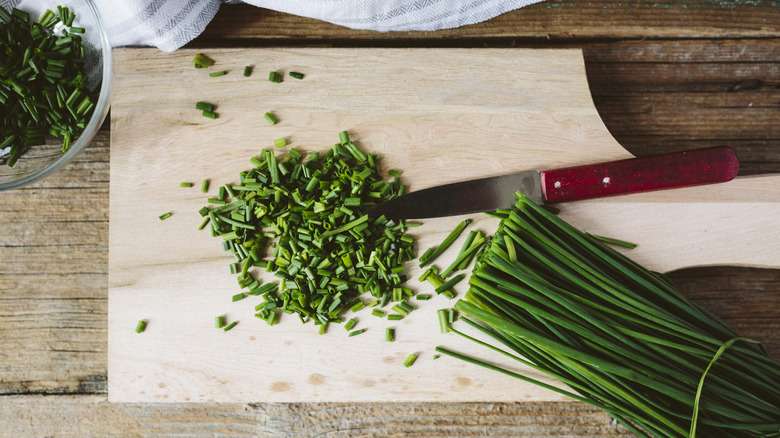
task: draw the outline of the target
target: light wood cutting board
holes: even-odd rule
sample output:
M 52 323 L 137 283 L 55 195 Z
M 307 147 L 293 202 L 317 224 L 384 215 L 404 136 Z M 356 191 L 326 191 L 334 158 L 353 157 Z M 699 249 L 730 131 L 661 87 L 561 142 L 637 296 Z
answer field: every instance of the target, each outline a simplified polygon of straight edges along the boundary
M 256 300 L 230 301 L 239 288 L 227 268 L 232 258 L 208 232 L 196 230 L 202 219 L 197 212 L 222 184 L 236 181 L 250 159 L 282 136 L 300 152 L 325 151 L 345 129 L 363 149 L 382 155 L 382 169 L 400 169 L 409 189 L 533 168 L 573 165 L 631 157 L 608 133 L 592 103 L 579 50 L 383 49 L 221 49 L 206 52 L 217 62 L 209 69 L 193 69 L 194 51 L 182 50 L 169 54 L 150 49 L 115 50 L 116 83 L 113 95 L 111 141 L 108 382 L 111 402 L 235 401 L 494 401 L 561 400 L 562 396 L 490 371 L 443 357 L 433 361 L 434 347 L 440 345 L 505 365 L 551 384 L 555 381 L 507 362 L 458 336 L 440 334 L 435 311 L 455 304 L 443 297 L 413 303 L 419 309 L 396 324 L 361 311 L 356 318 L 368 332 L 350 339 L 341 325 L 332 325 L 326 335 L 288 315 L 272 328 L 253 316 Z M 734 264 L 777 268 L 780 264 L 777 188 L 779 176 L 763 176 L 710 186 L 561 205 L 563 217 L 581 229 L 639 243 L 629 255 L 649 267 L 663 272 L 689 266 Z M 421 251 L 440 242 L 462 217 L 427 220 L 413 231 Z M 218 120 L 205 119 L 193 106 L 198 100 L 217 104 Z M 416 280 L 421 271 L 410 263 L 409 285 L 421 293 L 432 293 L 431 287 Z M 229 333 L 212 327 L 217 314 L 241 322 Z M 493 233 L 498 222 L 481 214 L 470 228 Z M 397 342 L 384 343 L 384 328 L 396 326 Z M 266 80 L 271 69 L 285 74 L 283 84 Z M 137 335 L 133 330 L 139 319 L 149 320 L 146 332 Z M 420 356 L 410 369 L 401 365 L 410 352 Z M 212 180 L 208 196 L 198 190 L 203 178 Z M 440 261 L 446 267 L 459 246 L 458 242 Z M 280 122 L 272 127 L 262 118 L 271 111 Z M 288 77 L 289 70 L 307 74 L 302 81 Z M 246 64 L 255 67 L 251 77 L 241 75 Z M 178 187 L 184 181 L 196 183 L 192 189 Z M 174 214 L 163 222 L 157 217 L 168 211 Z M 225 76 L 209 77 L 210 72 L 224 70 Z

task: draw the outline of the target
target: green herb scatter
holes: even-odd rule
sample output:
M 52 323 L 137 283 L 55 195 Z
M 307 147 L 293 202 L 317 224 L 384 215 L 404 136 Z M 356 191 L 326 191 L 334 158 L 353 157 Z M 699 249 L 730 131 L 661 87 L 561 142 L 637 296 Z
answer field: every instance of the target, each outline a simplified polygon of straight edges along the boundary
M 31 20 L 29 13 L 14 8 L 10 13 L 0 6 L 0 102 L 0 157 L 9 166 L 13 166 L 28 148 L 44 144 L 48 136 L 53 136 L 62 141 L 62 153 L 67 152 L 86 126 L 95 106 L 96 98 L 89 89 L 84 63 L 86 49 L 82 41 L 83 28 L 72 28 L 75 13 L 66 8 L 58 7 L 56 13 L 48 9 L 37 21 Z M 54 34 L 53 29 L 59 23 L 63 23 L 66 27 L 61 34 Z
M 408 225 L 404 222 L 366 216 L 362 211 L 378 203 L 396 196 L 400 189 L 398 178 L 386 182 L 378 172 L 378 156 L 362 152 L 344 131 L 338 142 L 324 153 L 310 153 L 306 159 L 293 148 L 288 155 L 277 157 L 272 149 L 263 150 L 259 157 L 250 158 L 253 168 L 240 173 L 238 183 L 229 186 L 235 197 L 226 198 L 225 203 L 201 208 L 201 215 L 210 219 L 208 227 L 242 268 L 238 276 L 238 285 L 252 293 L 263 288 L 263 307 L 297 314 L 303 322 L 312 320 L 316 325 L 342 321 L 341 314 L 351 309 L 356 312 L 367 306 L 358 298 L 365 294 L 387 304 L 394 289 L 400 289 L 406 280 L 402 265 L 414 258 L 414 239 L 406 233 Z M 270 272 L 280 280 L 268 288 L 253 274 L 253 270 Z

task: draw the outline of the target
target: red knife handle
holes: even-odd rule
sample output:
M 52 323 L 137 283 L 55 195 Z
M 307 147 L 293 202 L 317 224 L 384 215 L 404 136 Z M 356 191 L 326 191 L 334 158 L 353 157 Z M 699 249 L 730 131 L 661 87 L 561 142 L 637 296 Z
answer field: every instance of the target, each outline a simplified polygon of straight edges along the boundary
M 729 181 L 736 176 L 739 166 L 739 161 L 733 150 L 727 147 L 717 147 L 643 158 L 638 158 L 588 165 L 550 170 L 541 172 L 542 195 L 546 203 L 554 203 L 657 190 L 691 186 Z

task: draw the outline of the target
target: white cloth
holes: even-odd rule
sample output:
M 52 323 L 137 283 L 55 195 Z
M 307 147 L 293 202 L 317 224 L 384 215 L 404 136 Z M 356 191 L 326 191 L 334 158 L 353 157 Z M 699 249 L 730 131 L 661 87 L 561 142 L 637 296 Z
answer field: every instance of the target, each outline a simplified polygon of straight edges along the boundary
M 249 4 L 268 9 L 321 20 L 354 29 L 382 31 L 433 30 L 458 27 L 484 21 L 509 11 L 538 2 L 543 0 L 244 0 Z M 218 11 L 222 0 L 94 0 L 98 7 L 112 45 L 116 47 L 127 46 L 153 46 L 165 51 L 174 51 L 198 36 Z M 0 0 L 0 6 L 10 9 L 27 0 Z M 69 0 L 59 0 L 52 3 L 68 6 Z

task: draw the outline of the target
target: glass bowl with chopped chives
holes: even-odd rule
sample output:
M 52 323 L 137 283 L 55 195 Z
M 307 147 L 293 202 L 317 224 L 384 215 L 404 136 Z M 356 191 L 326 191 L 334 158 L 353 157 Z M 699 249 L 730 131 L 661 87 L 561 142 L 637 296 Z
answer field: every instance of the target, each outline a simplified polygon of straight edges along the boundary
M 101 127 L 109 110 L 112 72 L 111 49 L 97 6 L 93 0 L 21 0 L 13 8 L 0 5 L 0 50 L 4 55 L 0 60 L 0 190 L 14 189 L 42 179 L 66 165 L 90 143 Z

